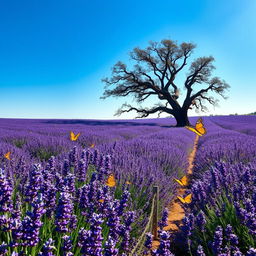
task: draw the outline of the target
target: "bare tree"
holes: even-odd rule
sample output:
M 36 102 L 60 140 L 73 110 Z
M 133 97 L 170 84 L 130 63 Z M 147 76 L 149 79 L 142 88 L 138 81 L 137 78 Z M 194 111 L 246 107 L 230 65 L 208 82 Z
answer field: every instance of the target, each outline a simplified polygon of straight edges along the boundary
M 112 77 L 101 79 L 106 84 L 104 93 L 102 99 L 112 96 L 118 97 L 132 95 L 139 105 L 151 96 L 157 96 L 161 102 L 150 108 L 139 107 L 124 103 L 115 115 L 119 115 L 126 112 L 135 111 L 138 113 L 137 118 L 143 118 L 155 113 L 160 114 L 164 112 L 174 116 L 177 122 L 178 127 L 189 125 L 188 114 L 189 109 L 194 109 L 203 111 L 207 110 L 205 103 L 216 105 L 218 100 L 208 94 L 212 92 L 220 95 L 224 98 L 226 98 L 224 94 L 229 87 L 229 85 L 218 77 L 212 77 L 212 72 L 215 68 L 213 64 L 214 59 L 212 56 L 206 57 L 201 57 L 194 60 L 190 65 L 184 84 L 185 98 L 182 104 L 178 101 L 180 94 L 180 86 L 176 82 L 177 75 L 181 72 L 186 65 L 188 60 L 196 46 L 191 43 L 182 43 L 179 45 L 175 42 L 171 40 L 162 40 L 160 43 L 156 42 L 149 42 L 149 46 L 145 49 L 135 48 L 130 54 L 131 59 L 135 63 L 132 69 L 128 69 L 127 65 L 119 61 L 112 68 Z M 195 84 L 199 84 L 203 88 L 194 91 Z

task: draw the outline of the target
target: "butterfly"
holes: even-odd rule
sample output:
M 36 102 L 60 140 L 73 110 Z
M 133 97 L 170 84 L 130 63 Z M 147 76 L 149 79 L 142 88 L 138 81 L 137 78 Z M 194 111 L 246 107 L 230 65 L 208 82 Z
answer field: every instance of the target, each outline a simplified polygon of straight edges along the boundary
M 192 202 L 192 194 L 191 193 L 188 195 L 184 198 L 183 198 L 179 196 L 176 197 L 184 204 L 188 204 Z
M 113 174 L 110 174 L 108 178 L 107 177 L 106 185 L 110 187 L 112 187 L 116 186 L 116 183 L 115 178 Z
M 124 182 L 129 185 L 132 183 L 129 181 Z
M 95 146 L 95 144 L 91 144 L 90 148 L 94 148 Z
M 76 141 L 80 135 L 80 134 L 79 132 L 76 136 L 71 130 L 70 135 L 70 140 L 72 141 Z
M 99 202 L 102 203 L 104 202 L 104 199 L 99 199 Z
M 189 130 L 190 130 L 194 132 L 198 135 L 201 136 L 205 134 L 206 134 L 206 130 L 204 126 L 202 118 L 199 118 L 197 122 L 196 123 L 195 127 L 189 126 L 184 126 Z
M 187 176 L 183 176 L 180 180 L 177 179 L 173 179 L 180 184 L 182 186 L 187 186 L 188 184 L 188 180 Z
M 10 151 L 5 154 L 4 155 L 5 158 L 9 160 L 11 160 L 10 156 L 11 152 Z

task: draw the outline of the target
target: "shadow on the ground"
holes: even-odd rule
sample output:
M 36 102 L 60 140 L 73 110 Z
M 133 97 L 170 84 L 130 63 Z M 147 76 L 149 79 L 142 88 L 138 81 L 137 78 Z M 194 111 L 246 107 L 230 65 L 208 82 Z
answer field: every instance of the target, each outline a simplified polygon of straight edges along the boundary
M 130 126 L 159 126 L 165 128 L 173 128 L 176 126 L 172 125 L 161 125 L 161 123 L 147 122 L 141 122 L 125 121 L 127 120 L 122 121 L 108 120 L 109 121 L 97 120 L 48 120 L 43 122 L 50 124 L 68 124 L 72 125 L 77 124 L 87 125 L 96 126 L 111 126 L 115 125 Z

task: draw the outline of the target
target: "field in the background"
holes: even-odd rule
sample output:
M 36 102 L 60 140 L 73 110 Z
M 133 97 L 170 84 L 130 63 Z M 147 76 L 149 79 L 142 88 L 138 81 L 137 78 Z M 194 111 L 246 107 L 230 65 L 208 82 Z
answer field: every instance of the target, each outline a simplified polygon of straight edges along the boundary
M 186 172 L 188 164 L 188 156 L 193 146 L 195 134 L 184 128 L 174 128 L 175 119 L 160 119 L 98 121 L 96 120 L 30 120 L 0 119 L 0 126 L 0 202 L 0 251 L 10 256 L 14 251 L 22 255 L 46 255 L 47 250 L 52 251 L 54 255 L 129 255 L 143 233 L 137 253 L 142 253 L 145 240 L 144 230 L 149 220 L 153 195 L 153 186 L 158 186 L 160 191 L 160 215 L 169 202 L 174 199 L 178 184 L 173 183 L 173 178 L 181 178 Z M 256 140 L 256 118 L 252 116 L 222 116 L 204 118 L 207 134 L 200 138 L 197 152 L 191 189 L 193 196 L 193 200 L 186 212 L 182 230 L 172 241 L 171 246 L 163 242 L 155 255 L 170 255 L 162 253 L 171 249 L 178 255 L 185 255 L 190 252 L 196 256 L 199 249 L 207 255 L 218 255 L 228 249 L 231 254 L 236 250 L 245 253 L 255 246 L 256 222 L 256 176 L 255 172 Z M 69 135 L 70 131 L 81 134 L 77 141 L 70 141 Z M 217 238 L 222 228 L 222 239 L 217 248 Z M 232 245 L 230 235 L 238 237 Z M 233 225 L 229 234 L 223 229 L 230 229 L 228 225 Z M 10 151 L 10 160 L 3 156 Z M 191 118 L 191 123 L 195 123 L 198 118 Z M 114 181 L 108 180 L 113 173 Z M 202 225 L 205 232 L 199 232 Z M 232 221 L 227 219 L 233 215 Z M 166 239 L 162 233 L 162 240 Z

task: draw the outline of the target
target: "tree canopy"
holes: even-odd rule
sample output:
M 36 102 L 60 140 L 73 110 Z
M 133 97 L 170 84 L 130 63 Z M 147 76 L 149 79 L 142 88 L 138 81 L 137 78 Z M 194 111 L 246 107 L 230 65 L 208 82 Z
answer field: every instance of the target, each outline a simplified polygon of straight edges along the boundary
M 112 69 L 112 77 L 101 80 L 106 84 L 104 93 L 102 97 L 104 99 L 111 96 L 118 97 L 125 97 L 129 95 L 133 97 L 138 105 L 142 103 L 148 98 L 152 96 L 157 96 L 160 102 L 151 107 L 132 106 L 131 104 L 124 103 L 115 115 L 119 115 L 126 112 L 136 111 L 138 115 L 137 118 L 147 117 L 151 114 L 158 113 L 159 115 L 164 112 L 173 115 L 177 121 L 177 126 L 190 125 L 187 116 L 188 109 L 194 109 L 203 111 L 207 110 L 206 104 L 207 102 L 213 105 L 217 104 L 218 100 L 208 93 L 213 92 L 225 98 L 225 93 L 229 86 L 226 82 L 218 77 L 213 77 L 212 73 L 215 68 L 213 64 L 214 60 L 213 56 L 195 58 L 190 64 L 183 86 L 176 82 L 178 74 L 184 69 L 196 46 L 195 44 L 183 42 L 179 45 L 175 42 L 171 40 L 163 40 L 160 42 L 149 42 L 149 46 L 145 49 L 135 48 L 131 51 L 130 56 L 134 64 L 130 69 L 127 65 L 120 61 L 115 64 Z M 183 102 L 179 102 L 181 88 L 185 91 L 185 98 Z M 200 84 L 202 88 L 198 90 L 194 88 L 196 84 Z

